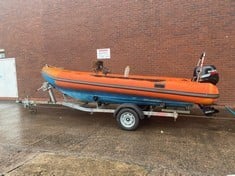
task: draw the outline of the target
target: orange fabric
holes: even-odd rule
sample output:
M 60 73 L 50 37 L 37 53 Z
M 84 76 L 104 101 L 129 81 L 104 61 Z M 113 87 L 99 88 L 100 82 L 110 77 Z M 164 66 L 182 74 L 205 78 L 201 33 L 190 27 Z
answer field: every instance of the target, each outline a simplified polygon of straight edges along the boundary
M 122 76 L 124 75 L 118 75 L 110 74 L 106 77 L 101 75 L 97 76 L 96 77 L 94 73 L 86 72 L 71 71 L 58 68 L 54 67 L 44 67 L 42 71 L 43 72 L 55 78 L 59 78 L 68 80 L 81 81 L 91 83 L 95 83 L 107 85 L 134 87 L 141 89 L 154 89 L 184 92 L 193 93 L 199 93 L 207 95 L 214 94 L 220 94 L 216 86 L 212 84 L 208 83 L 204 83 L 192 82 L 191 80 L 182 78 L 154 77 L 156 76 L 140 76 L 132 75 L 127 79 Z M 198 97 L 179 95 L 169 94 L 147 91 L 124 89 L 125 88 L 110 87 L 100 86 L 85 84 L 80 84 L 69 82 L 60 81 L 56 80 L 56 85 L 60 87 L 73 89 L 78 90 L 84 90 L 99 91 L 116 93 L 133 95 L 150 97 L 155 98 L 159 98 L 180 101 L 190 102 L 198 104 L 212 104 L 216 102 L 216 98 L 210 98 Z M 156 88 L 153 86 L 157 83 L 161 83 L 166 86 L 163 88 Z

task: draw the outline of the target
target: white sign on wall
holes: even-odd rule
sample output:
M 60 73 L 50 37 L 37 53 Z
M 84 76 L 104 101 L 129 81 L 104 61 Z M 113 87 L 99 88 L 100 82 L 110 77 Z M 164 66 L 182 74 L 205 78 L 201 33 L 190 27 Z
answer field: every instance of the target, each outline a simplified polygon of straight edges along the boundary
M 111 57 L 110 48 L 105 48 L 101 49 L 97 49 L 97 59 L 110 59 Z

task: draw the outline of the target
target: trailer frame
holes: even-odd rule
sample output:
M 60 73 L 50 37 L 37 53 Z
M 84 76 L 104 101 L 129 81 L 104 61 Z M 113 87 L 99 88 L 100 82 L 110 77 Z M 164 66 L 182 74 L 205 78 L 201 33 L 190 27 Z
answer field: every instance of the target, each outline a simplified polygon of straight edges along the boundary
M 91 114 L 98 113 L 109 113 L 113 114 L 117 121 L 119 126 L 123 129 L 128 131 L 132 131 L 137 129 L 139 125 L 139 121 L 146 118 L 150 118 L 151 116 L 170 117 L 174 119 L 175 122 L 179 115 L 180 114 L 190 114 L 190 112 L 187 107 L 187 110 L 167 109 L 161 108 L 161 111 L 156 111 L 155 112 L 154 107 L 150 106 L 151 107 L 147 110 L 143 110 L 138 106 L 134 104 L 128 103 L 121 104 L 111 107 L 109 107 L 104 104 L 100 104 L 99 102 L 87 103 L 76 101 L 69 101 L 66 95 L 63 94 L 63 101 L 57 101 L 53 91 L 54 87 L 47 82 L 44 82 L 42 85 L 37 91 L 41 90 L 44 91 L 48 92 L 49 97 L 49 101 L 42 101 L 32 100 L 31 101 L 29 97 L 27 97 L 21 100 L 18 100 L 17 103 L 19 103 L 23 104 L 24 108 L 26 108 L 35 113 L 37 112 L 37 105 L 59 105 L 67 107 L 81 111 L 88 112 Z

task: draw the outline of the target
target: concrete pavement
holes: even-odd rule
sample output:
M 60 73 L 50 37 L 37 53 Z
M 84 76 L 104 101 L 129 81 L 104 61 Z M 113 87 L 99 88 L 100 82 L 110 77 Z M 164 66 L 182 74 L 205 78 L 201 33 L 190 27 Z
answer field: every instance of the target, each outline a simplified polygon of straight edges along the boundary
M 218 119 L 209 119 L 186 117 L 181 117 L 175 122 L 170 118 L 162 118 L 154 117 L 150 119 L 142 121 L 140 126 L 137 130 L 132 132 L 124 131 L 118 128 L 115 120 L 111 114 L 97 113 L 93 115 L 75 110 L 62 107 L 52 106 L 47 106 L 43 108 L 39 108 L 37 114 L 31 113 L 20 105 L 12 102 L 0 102 L 0 172 L 4 175 L 100 175 L 145 175 L 149 176 L 162 175 L 220 175 L 235 174 L 235 122 L 234 118 L 224 120 Z

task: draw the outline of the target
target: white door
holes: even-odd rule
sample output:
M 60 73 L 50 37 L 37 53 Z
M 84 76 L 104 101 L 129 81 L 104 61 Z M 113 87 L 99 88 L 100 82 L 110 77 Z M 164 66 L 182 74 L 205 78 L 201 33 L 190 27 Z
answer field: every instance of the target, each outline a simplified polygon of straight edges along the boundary
M 17 79 L 16 75 L 16 71 L 15 58 L 7 58 L 5 59 L 0 59 L 0 98 L 17 98 L 18 96 Z

